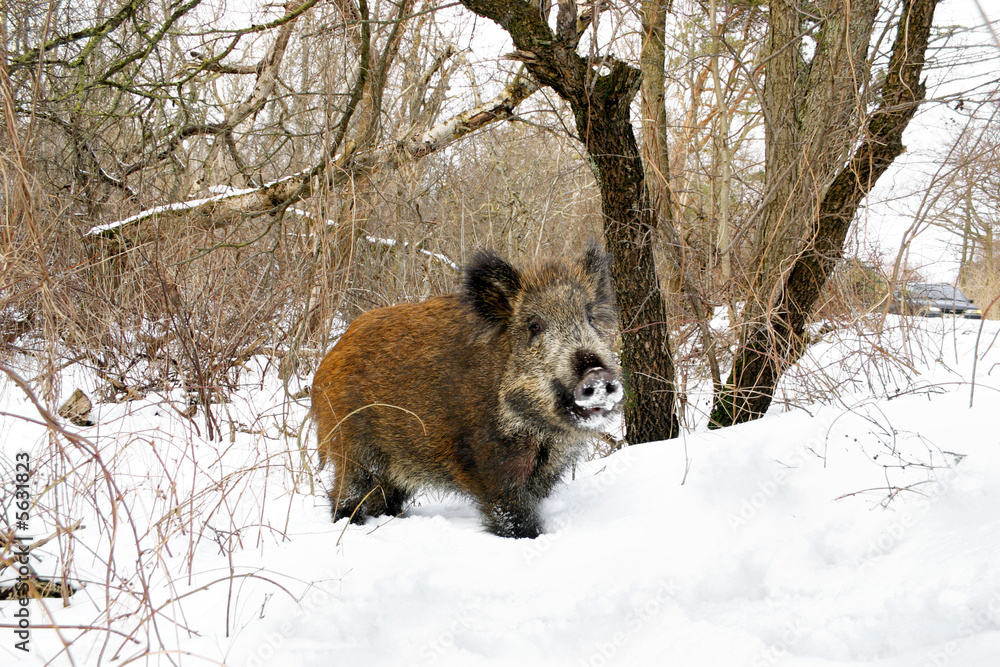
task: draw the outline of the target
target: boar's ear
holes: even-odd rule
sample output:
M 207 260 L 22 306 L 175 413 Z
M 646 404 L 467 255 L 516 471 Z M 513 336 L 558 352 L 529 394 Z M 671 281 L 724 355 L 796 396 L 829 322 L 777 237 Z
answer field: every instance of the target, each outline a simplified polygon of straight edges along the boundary
M 597 300 L 609 304 L 614 304 L 614 292 L 611 284 L 610 273 L 611 256 L 599 248 L 595 242 L 589 242 L 581 260 L 581 264 L 585 272 L 594 282 Z
M 521 276 L 513 267 L 494 251 L 478 250 L 472 256 L 465 270 L 463 289 L 463 298 L 491 329 L 499 330 L 505 327 L 513 311 L 513 301 L 516 294 L 521 288 Z

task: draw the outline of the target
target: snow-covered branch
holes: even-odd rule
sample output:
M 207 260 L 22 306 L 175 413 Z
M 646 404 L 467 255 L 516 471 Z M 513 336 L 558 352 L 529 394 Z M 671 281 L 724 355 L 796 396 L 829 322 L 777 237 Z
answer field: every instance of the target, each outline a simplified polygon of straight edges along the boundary
M 333 186 L 338 187 L 351 180 L 372 175 L 386 169 L 394 170 L 437 151 L 493 123 L 513 117 L 518 106 L 540 87 L 521 72 L 499 95 L 488 102 L 460 113 L 420 134 L 371 151 L 360 151 L 335 158 L 335 167 L 330 176 Z M 87 235 L 112 235 L 126 227 L 155 217 L 191 215 L 223 224 L 234 215 L 261 213 L 284 208 L 310 196 L 313 190 L 315 169 L 279 179 L 258 188 L 229 190 L 210 197 L 154 207 L 126 218 L 91 228 Z

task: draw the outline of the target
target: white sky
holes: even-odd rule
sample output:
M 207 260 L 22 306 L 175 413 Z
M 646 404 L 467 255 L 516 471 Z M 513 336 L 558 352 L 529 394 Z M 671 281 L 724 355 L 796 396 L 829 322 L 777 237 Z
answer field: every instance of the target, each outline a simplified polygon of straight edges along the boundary
M 931 176 L 940 165 L 940 157 L 954 138 L 967 124 L 967 115 L 960 114 L 946 104 L 931 101 L 923 105 L 903 136 L 907 151 L 883 177 L 869 201 L 869 207 L 857 222 L 856 233 L 864 246 L 880 248 L 889 259 L 894 258 L 899 250 L 901 240 L 911 227 L 925 202 L 926 186 Z M 932 280 L 953 281 L 957 276 L 959 261 L 949 242 L 956 240 L 944 231 L 923 225 L 909 246 L 908 265 L 919 268 L 925 277 Z M 959 94 L 972 88 L 977 79 L 995 77 L 1000 67 L 1000 49 L 983 48 L 983 55 L 994 59 L 943 69 L 936 69 L 926 72 L 928 100 L 933 100 Z M 974 33 L 961 38 L 972 44 L 984 45 L 991 44 L 993 37 L 983 28 L 983 19 L 975 0 L 946 0 L 936 10 L 936 26 L 957 25 L 980 28 Z M 997 11 L 986 9 L 991 21 L 997 21 Z M 897 197 L 903 197 L 895 201 L 886 201 Z M 980 97 L 987 91 L 979 90 Z M 966 112 L 971 105 L 965 104 Z

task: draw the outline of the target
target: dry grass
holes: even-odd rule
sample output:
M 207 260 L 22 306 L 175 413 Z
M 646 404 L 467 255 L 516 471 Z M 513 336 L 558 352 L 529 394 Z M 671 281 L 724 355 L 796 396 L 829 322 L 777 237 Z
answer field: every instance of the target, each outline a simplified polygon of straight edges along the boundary
M 977 262 L 969 267 L 964 273 L 961 286 L 962 291 L 980 307 L 984 312 L 986 319 L 1000 319 L 1000 291 L 1000 262 Z

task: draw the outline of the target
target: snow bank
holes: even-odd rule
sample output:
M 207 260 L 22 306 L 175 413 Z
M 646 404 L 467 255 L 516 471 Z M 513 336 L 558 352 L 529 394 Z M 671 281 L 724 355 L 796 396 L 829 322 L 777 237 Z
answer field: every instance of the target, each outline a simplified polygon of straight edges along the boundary
M 176 477 L 211 498 L 211 484 L 262 460 L 224 512 L 188 518 L 205 536 L 195 544 L 179 532 L 158 549 L 159 569 L 149 566 L 151 589 L 177 624 L 159 618 L 161 640 L 178 663 L 250 665 L 462 665 L 555 665 L 600 667 L 605 665 L 975 667 L 999 664 L 1000 644 L 1000 416 L 1000 326 L 988 321 L 980 342 L 975 400 L 969 407 L 972 359 L 979 323 L 950 320 L 921 323 L 919 353 L 910 369 L 837 366 L 849 388 L 836 403 L 790 411 L 778 406 L 762 420 L 719 431 L 699 431 L 668 442 L 641 444 L 580 466 L 542 507 L 548 532 L 536 540 L 507 540 L 483 532 L 476 510 L 461 498 L 428 494 L 402 518 L 371 520 L 363 527 L 331 523 L 321 488 L 293 483 L 298 441 L 280 429 L 305 415 L 304 407 L 279 408 L 281 388 L 266 376 L 227 407 L 245 428 L 223 444 L 202 442 L 176 425 L 191 424 L 163 410 L 171 397 L 102 408 L 98 423 L 115 425 L 80 431 L 110 444 L 133 442 L 120 455 L 132 457 L 138 487 L 153 478 L 142 472 L 144 434 L 161 434 L 147 445 L 161 457 L 179 452 Z M 100 623 L 105 603 L 104 570 L 78 550 L 79 572 L 93 577 L 68 607 L 47 601 L 52 621 L 68 626 Z M 64 630 L 77 664 L 113 663 L 102 633 Z M 798 372 L 829 366 L 832 358 L 852 359 L 851 346 L 870 342 L 833 336 L 811 350 Z M 34 652 L 23 664 L 69 664 L 56 633 L 39 629 L 33 633 Z M 40 428 L 5 416 L 1 436 L 7 455 L 20 443 L 39 447 Z M 134 495 L 134 508 L 148 501 L 150 521 L 171 508 L 150 489 Z M 26 409 L 7 385 L 0 392 L 7 413 Z M 144 650 L 116 636 L 110 643 L 127 657 Z M 14 654 L 10 638 L 0 644 L 0 661 Z M 79 537 L 99 553 L 99 533 Z M 169 662 L 165 656 L 146 656 L 145 662 Z

